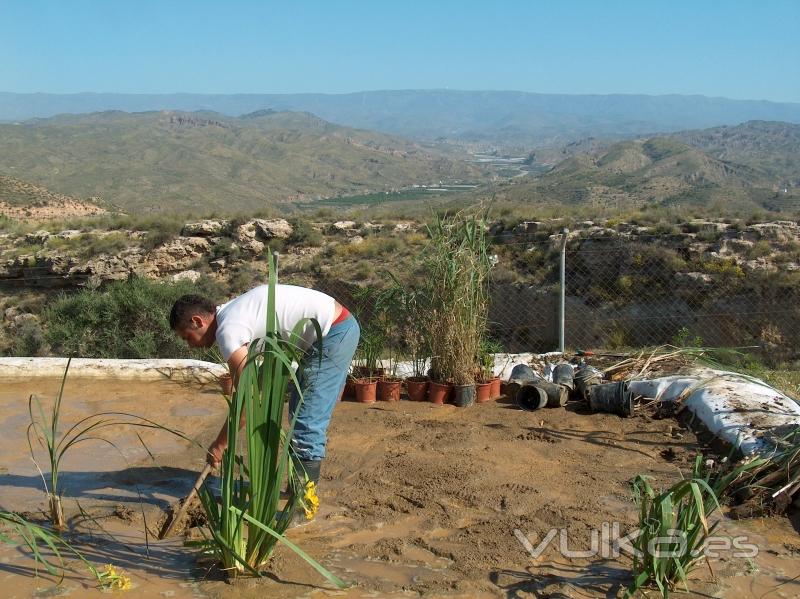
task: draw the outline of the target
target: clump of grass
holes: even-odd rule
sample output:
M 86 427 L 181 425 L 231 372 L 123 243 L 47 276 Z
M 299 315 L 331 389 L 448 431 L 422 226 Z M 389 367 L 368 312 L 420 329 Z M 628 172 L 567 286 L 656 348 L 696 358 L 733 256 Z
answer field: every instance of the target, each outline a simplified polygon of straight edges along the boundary
M 649 482 L 649 476 L 638 475 L 632 483 L 635 500 L 639 509 L 639 535 L 634 542 L 633 582 L 624 594 L 626 598 L 649 585 L 655 585 L 664 599 L 680 583 L 688 592 L 687 579 L 688 575 L 702 557 L 701 550 L 707 537 L 712 534 L 718 523 L 709 526 L 708 518 L 719 506 L 717 494 L 708 482 L 708 476 L 702 474 L 702 456 L 697 456 L 691 478 L 682 480 L 664 491 L 656 492 Z
M 298 345 L 305 327 L 310 324 L 315 328 L 318 341 L 322 337 L 319 325 L 315 320 L 299 322 L 286 340 L 278 333 L 275 306 L 275 291 L 277 279 L 273 257 L 269 255 L 269 275 L 266 336 L 251 343 L 247 359 L 233 397 L 227 398 L 229 410 L 227 420 L 228 446 L 223 453 L 221 465 L 221 495 L 219 503 L 207 486 L 201 488 L 200 499 L 207 516 L 210 538 L 207 545 L 230 576 L 246 572 L 258 577 L 278 542 L 288 546 L 325 577 L 341 589 L 346 585 L 284 536 L 294 513 L 301 505 L 312 517 L 317 505 L 313 484 L 308 485 L 308 477 L 297 471 L 291 453 L 290 441 L 294 426 L 294 418 L 290 423 L 287 430 L 283 430 L 284 397 L 291 381 L 299 389 L 298 379 L 292 367 L 292 361 L 302 362 L 302 351 Z M 283 479 L 288 480 L 288 498 L 283 509 L 278 508 Z M 245 420 L 244 436 L 240 434 L 240 423 Z
M 21 516 L 12 512 L 0 511 L 0 542 L 15 545 L 22 545 L 30 551 L 34 559 L 37 570 L 40 565 L 51 575 L 60 577 L 59 582 L 63 580 L 64 566 L 63 552 L 70 553 L 79 559 L 102 586 L 102 582 L 99 571 L 76 549 L 57 533 L 49 529 L 30 522 Z M 55 562 L 44 553 L 48 549 L 57 562 Z

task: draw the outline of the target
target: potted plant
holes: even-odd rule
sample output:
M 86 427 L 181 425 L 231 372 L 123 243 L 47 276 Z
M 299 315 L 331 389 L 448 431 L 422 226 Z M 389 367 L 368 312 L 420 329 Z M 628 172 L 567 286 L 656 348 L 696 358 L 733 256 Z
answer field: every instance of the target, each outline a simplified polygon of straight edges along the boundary
M 385 328 L 376 314 L 374 309 L 378 293 L 373 287 L 367 287 L 355 293 L 355 312 L 361 326 L 361 333 L 354 360 L 352 371 L 352 381 L 357 402 L 370 403 L 376 401 L 377 385 L 378 378 L 385 373 L 380 366 L 380 357 L 384 349 L 386 337 Z
M 395 275 L 388 273 L 392 283 L 382 295 L 381 304 L 387 323 L 387 328 L 394 333 L 390 337 L 390 364 L 396 365 L 396 359 L 401 353 L 409 358 L 411 369 L 411 376 L 404 379 L 409 400 L 422 401 L 426 399 L 429 379 L 425 373 L 429 355 L 426 335 L 421 324 L 425 319 L 424 315 L 429 305 L 427 289 L 424 283 L 407 284 L 401 283 Z
M 478 360 L 480 367 L 476 379 L 476 402 L 481 403 L 499 397 L 500 393 L 500 378 L 494 376 L 495 358 L 495 354 L 502 352 L 502 347 L 497 343 L 491 340 L 483 339 L 480 345 Z
M 427 227 L 430 239 L 425 258 L 425 264 L 431 288 L 430 335 L 432 381 L 438 384 L 453 383 L 454 403 L 459 406 L 467 406 L 474 402 L 476 372 L 479 368 L 478 359 L 480 344 L 485 334 L 488 317 L 488 278 L 491 262 L 488 253 L 488 243 L 483 209 L 468 209 L 451 216 L 437 216 L 433 224 Z
M 402 384 L 401 379 L 397 377 L 398 323 L 400 319 L 396 295 L 391 288 L 379 293 L 375 306 L 375 318 L 373 322 L 384 334 L 384 340 L 388 355 L 388 366 L 378 378 L 377 387 L 377 396 L 379 401 L 399 401 Z

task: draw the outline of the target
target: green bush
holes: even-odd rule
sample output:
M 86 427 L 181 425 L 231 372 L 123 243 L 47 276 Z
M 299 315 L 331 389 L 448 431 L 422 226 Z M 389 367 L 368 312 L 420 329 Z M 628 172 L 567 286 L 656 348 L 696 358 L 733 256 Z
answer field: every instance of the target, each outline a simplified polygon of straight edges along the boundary
M 98 358 L 163 358 L 198 357 L 169 328 L 169 312 L 174 301 L 185 293 L 204 293 L 213 297 L 219 295 L 210 282 L 192 284 L 188 282 L 173 283 L 160 283 L 138 278 L 133 278 L 127 281 L 113 283 L 102 291 L 85 290 L 72 294 L 62 294 L 43 314 L 45 326 L 45 340 L 50 344 L 52 353 L 58 355 Z
M 323 235 L 313 227 L 308 221 L 297 218 L 289 220 L 292 227 L 292 232 L 287 240 L 288 244 L 309 247 L 317 247 L 323 244 Z

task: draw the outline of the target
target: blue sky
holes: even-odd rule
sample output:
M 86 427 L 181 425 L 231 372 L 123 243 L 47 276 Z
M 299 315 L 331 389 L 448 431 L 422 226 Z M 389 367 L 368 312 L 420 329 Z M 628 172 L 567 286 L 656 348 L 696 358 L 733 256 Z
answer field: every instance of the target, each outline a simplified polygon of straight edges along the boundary
M 135 93 L 246 93 L 347 92 L 364 90 L 429 88 L 515 90 L 549 93 L 673 93 L 800 102 L 800 0 L 681 0 L 417 1 L 287 0 L 283 2 L 180 0 L 0 0 L 0 91 L 69 93 L 85 91 Z

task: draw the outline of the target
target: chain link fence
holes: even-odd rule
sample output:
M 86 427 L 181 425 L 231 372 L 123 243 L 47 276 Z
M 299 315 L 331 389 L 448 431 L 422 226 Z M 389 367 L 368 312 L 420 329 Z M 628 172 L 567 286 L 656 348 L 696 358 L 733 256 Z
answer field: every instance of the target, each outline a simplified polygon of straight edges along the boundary
M 800 272 L 790 264 L 744 259 L 724 250 L 727 243 L 687 241 L 686 235 L 596 236 L 586 238 L 577 232 L 570 235 L 562 254 L 562 236 L 554 235 L 544 241 L 496 240 L 491 249 L 498 253 L 490 288 L 489 337 L 508 352 L 541 352 L 559 349 L 561 320 L 561 293 L 560 274 L 562 255 L 565 276 L 563 326 L 566 349 L 608 349 L 645 347 L 665 344 L 739 348 L 749 353 L 767 354 L 776 360 L 796 359 L 800 336 Z M 281 281 L 310 285 L 332 295 L 349 307 L 358 306 L 363 320 L 371 319 L 371 305 L 358 305 L 356 283 L 320 278 L 311 281 L 290 274 Z

